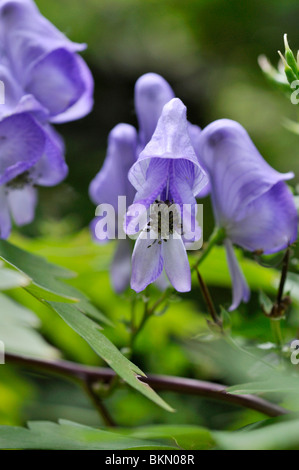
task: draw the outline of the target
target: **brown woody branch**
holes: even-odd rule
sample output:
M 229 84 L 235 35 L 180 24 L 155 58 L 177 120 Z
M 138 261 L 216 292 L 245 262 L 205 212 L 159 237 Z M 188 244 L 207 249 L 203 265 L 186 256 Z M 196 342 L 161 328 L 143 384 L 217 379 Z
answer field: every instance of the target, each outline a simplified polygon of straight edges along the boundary
M 155 390 L 162 391 L 170 391 L 178 393 L 186 394 L 218 400 L 254 410 L 262 413 L 270 417 L 275 417 L 287 414 L 287 410 L 279 406 L 268 401 L 253 395 L 237 395 L 228 393 L 223 385 L 215 383 L 186 378 L 170 376 L 149 374 L 147 377 L 139 377 L 140 380 L 146 383 Z M 90 384 L 100 382 L 110 384 L 116 375 L 114 371 L 108 368 L 104 368 L 81 365 L 76 363 L 61 360 L 57 361 L 44 360 L 12 354 L 6 354 L 5 357 L 7 363 L 25 367 L 38 369 L 42 371 L 60 375 L 77 380 L 84 384 Z

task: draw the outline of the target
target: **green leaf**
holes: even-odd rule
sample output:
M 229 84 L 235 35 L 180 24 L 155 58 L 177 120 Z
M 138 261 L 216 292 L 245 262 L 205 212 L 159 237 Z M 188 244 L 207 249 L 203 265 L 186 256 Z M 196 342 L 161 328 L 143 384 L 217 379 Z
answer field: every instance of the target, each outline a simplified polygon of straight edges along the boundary
M 295 394 L 299 394 L 299 378 L 295 376 L 294 377 L 283 374 L 275 373 L 273 370 L 273 375 L 266 380 L 261 380 L 232 386 L 227 389 L 227 392 L 234 394 L 266 394 L 272 393 Z
M 259 301 L 264 313 L 268 314 L 269 316 L 273 308 L 273 303 L 269 297 L 262 291 L 260 291 L 259 296 Z
M 147 439 L 160 439 L 167 440 L 171 443 L 174 443 L 184 450 L 207 450 L 212 448 L 215 444 L 210 432 L 207 428 L 191 425 L 154 425 L 132 429 L 121 429 L 117 431 L 132 438 Z
M 22 274 L 15 271 L 11 269 L 8 269 L 3 266 L 3 262 L 0 265 L 0 289 L 1 291 L 11 289 L 18 287 L 24 287 L 30 283 L 30 279 Z
M 28 429 L 18 427 L 0 426 L 0 449 L 26 449 L 59 450 L 127 450 L 134 449 L 151 450 L 155 449 L 168 450 L 177 450 L 177 447 L 164 445 L 156 442 L 147 440 L 127 437 L 117 433 L 85 426 L 67 421 L 61 420 L 59 424 L 48 422 L 32 422 L 28 423 Z
M 40 326 L 40 321 L 33 312 L 17 303 L 3 294 L 0 294 L 0 340 L 5 344 L 5 351 L 22 355 L 37 356 L 41 358 L 53 359 L 58 357 L 58 351 L 49 345 L 35 329 Z
M 231 328 L 231 317 L 228 311 L 221 306 L 221 313 L 220 311 L 221 316 L 222 326 L 224 331 L 230 330 Z
M 91 319 L 80 313 L 75 304 L 71 304 L 52 302 L 47 303 L 62 317 L 65 322 L 83 338 L 84 338 L 91 347 L 121 378 L 135 389 L 160 406 L 168 411 L 173 411 L 171 407 L 163 400 L 146 384 L 141 382 L 137 376 L 146 376 L 143 372 L 125 357 L 120 352 L 99 329 L 99 325 L 92 321 Z
M 216 444 L 223 450 L 280 450 L 299 449 L 299 420 L 297 419 L 293 421 L 288 419 L 282 419 L 278 418 L 269 420 L 271 424 L 267 426 L 264 425 L 266 422 L 263 423 L 263 427 L 253 430 L 246 431 L 246 428 L 241 431 L 233 432 L 215 432 L 212 434 L 216 441 Z
M 76 275 L 71 271 L 48 262 L 42 257 L 34 255 L 15 246 L 5 240 L 0 240 L 0 257 L 12 266 L 28 277 L 31 281 L 32 285 L 28 286 L 27 290 L 39 299 L 58 301 L 69 301 L 78 302 L 79 308 L 82 312 L 93 318 L 94 320 L 111 324 L 107 318 L 93 306 L 89 302 L 86 296 L 81 292 L 72 286 L 61 281 L 60 278 L 65 279 L 70 279 Z

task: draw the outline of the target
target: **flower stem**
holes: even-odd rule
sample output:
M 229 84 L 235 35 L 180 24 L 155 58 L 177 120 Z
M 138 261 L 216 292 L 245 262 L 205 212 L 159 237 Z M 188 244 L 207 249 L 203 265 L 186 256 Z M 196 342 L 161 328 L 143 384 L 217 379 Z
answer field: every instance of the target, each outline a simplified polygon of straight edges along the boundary
M 155 314 L 158 307 L 165 301 L 166 301 L 169 295 L 170 291 L 168 288 L 157 300 L 150 308 L 148 299 L 144 304 L 143 316 L 138 326 L 137 327 L 134 323 L 134 327 L 131 328 L 131 333 L 129 349 L 129 355 L 131 356 L 132 354 L 134 345 L 137 338 L 141 332 L 144 328 L 148 320 Z
M 281 319 L 276 319 L 270 318 L 271 326 L 275 342 L 276 345 L 280 348 L 282 347 L 283 343 L 283 338 L 281 328 Z
M 281 277 L 277 297 L 277 304 L 280 305 L 283 299 L 283 296 L 285 284 L 287 277 L 290 259 L 290 247 L 288 247 L 284 256 L 283 260 Z
M 208 288 L 201 275 L 197 268 L 196 267 L 196 271 L 201 290 L 206 304 L 209 312 L 213 321 L 215 325 L 219 326 L 222 333 L 223 333 L 223 327 L 221 319 L 218 316 L 213 302 Z
M 86 380 L 83 384 L 85 390 L 87 394 L 90 398 L 92 402 L 102 418 L 106 426 L 110 427 L 114 427 L 117 425 L 116 424 L 110 414 L 106 407 L 103 403 L 101 397 L 94 391 L 92 382 L 88 380 Z

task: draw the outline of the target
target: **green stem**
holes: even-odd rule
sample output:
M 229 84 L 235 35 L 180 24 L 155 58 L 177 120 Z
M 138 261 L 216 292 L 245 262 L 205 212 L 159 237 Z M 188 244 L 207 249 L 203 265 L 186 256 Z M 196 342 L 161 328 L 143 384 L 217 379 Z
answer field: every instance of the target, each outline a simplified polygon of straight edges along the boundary
M 93 388 L 93 384 L 91 381 L 87 380 L 83 383 L 86 392 L 90 398 L 92 402 L 102 418 L 106 426 L 113 427 L 117 426 L 116 425 L 116 424 L 105 406 L 102 401 L 101 397 L 97 395 Z
M 130 344 L 130 349 L 132 353 L 133 349 L 136 340 L 138 336 L 143 329 L 149 317 L 148 300 L 144 305 L 144 309 L 142 318 L 138 326 L 136 328 L 136 324 L 134 330 L 133 329 L 131 333 Z
M 282 347 L 283 343 L 283 338 L 281 328 L 281 320 L 279 319 L 274 319 L 270 318 L 271 326 L 275 342 L 276 345 L 280 348 Z
M 287 278 L 288 271 L 290 259 L 290 247 L 288 247 L 285 253 L 283 260 L 281 276 L 280 283 L 277 296 L 277 304 L 280 305 L 283 299 L 283 296 L 285 285 Z
M 215 326 L 216 324 L 220 329 L 220 330 L 223 334 L 223 327 L 221 319 L 218 316 L 213 302 L 208 288 L 203 279 L 200 273 L 196 267 L 196 271 L 199 283 L 202 293 L 204 299 L 211 317 Z
M 144 305 L 144 309 L 142 318 L 138 326 L 135 325 L 134 328 L 131 328 L 131 332 L 130 345 L 129 347 L 130 351 L 130 355 L 132 355 L 134 345 L 136 340 L 138 336 L 144 328 L 148 320 L 155 314 L 158 307 L 166 300 L 167 300 L 169 293 L 170 289 L 167 289 L 158 300 L 154 303 L 152 307 L 149 307 L 149 301 L 146 301 Z

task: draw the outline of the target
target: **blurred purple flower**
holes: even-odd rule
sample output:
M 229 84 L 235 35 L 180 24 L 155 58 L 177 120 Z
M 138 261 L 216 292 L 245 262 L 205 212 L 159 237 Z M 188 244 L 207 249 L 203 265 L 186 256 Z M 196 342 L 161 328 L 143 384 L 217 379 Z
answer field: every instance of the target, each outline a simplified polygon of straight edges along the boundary
M 136 209 L 140 204 L 144 209 L 144 214 L 153 203 L 158 209 L 172 202 L 178 207 L 176 216 L 183 224 L 184 231 L 184 221 L 179 213 L 185 203 L 193 207 L 196 203 L 196 196 L 207 183 L 207 177 L 199 163 L 190 139 L 186 114 L 186 108 L 178 98 L 174 98 L 165 105 L 152 138 L 140 154 L 137 161 L 129 171 L 129 180 L 137 191 L 133 205 L 128 209 L 127 230 L 130 234 L 130 225 L 136 213 Z M 184 292 L 191 290 L 191 273 L 183 238 L 180 233 L 181 222 L 176 228 L 173 223 L 169 233 L 165 237 L 161 231 L 161 227 L 158 226 L 157 240 L 153 243 L 152 225 L 145 224 L 135 244 L 132 260 L 132 270 L 131 287 L 137 292 L 144 290 L 147 285 L 155 281 L 161 274 L 164 266 L 169 280 L 177 291 Z M 149 235 L 145 237 L 145 231 Z
M 76 52 L 84 50 L 87 45 L 74 43 L 52 25 L 47 19 L 43 17 L 32 0 L 0 0 L 0 28 L 1 50 L 0 63 L 8 67 L 25 95 L 31 95 L 39 104 L 49 122 L 66 122 L 83 117 L 90 112 L 93 104 L 93 80 L 90 72 L 85 62 Z
M 42 16 L 33 2 L 29 0 L 0 0 L 0 38 L 2 46 L 0 56 L 0 79 L 5 85 L 5 104 L 0 104 L 0 149 L 1 153 L 0 172 L 0 235 L 2 239 L 9 236 L 11 228 L 11 215 L 18 226 L 29 223 L 33 220 L 37 197 L 35 186 L 54 186 L 66 177 L 68 169 L 64 159 L 64 145 L 60 137 L 51 126 L 50 122 L 64 122 L 82 117 L 90 111 L 92 106 L 93 80 L 85 63 L 75 52 L 85 48 L 70 41 Z
M 134 197 L 134 189 L 127 177 L 129 170 L 136 159 L 137 133 L 134 127 L 128 124 L 120 123 L 109 133 L 107 154 L 103 167 L 90 184 L 89 192 L 91 200 L 96 204 L 111 204 L 115 210 L 116 223 L 119 216 L 118 209 L 118 196 L 126 196 L 128 204 L 132 202 Z M 121 293 L 128 285 L 130 280 L 131 270 L 131 243 L 129 239 L 118 240 L 118 244 L 110 270 L 112 284 L 116 292 Z M 94 240 L 98 241 L 96 230 L 97 225 L 101 218 L 97 217 L 91 222 L 91 230 Z M 108 233 L 105 241 L 109 240 Z
M 284 181 L 293 178 L 293 173 L 282 174 L 274 170 L 262 157 L 252 142 L 244 128 L 236 122 L 225 119 L 221 119 L 210 124 L 200 133 L 199 148 L 201 156 L 210 178 L 213 207 L 217 226 L 225 229 L 226 237 L 225 244 L 228 262 L 233 284 L 233 300 L 230 310 L 236 309 L 242 300 L 248 302 L 250 294 L 249 288 L 241 271 L 234 253 L 232 244 L 236 244 L 250 252 L 274 253 L 284 249 L 296 240 L 298 223 L 296 209 L 293 197 Z

